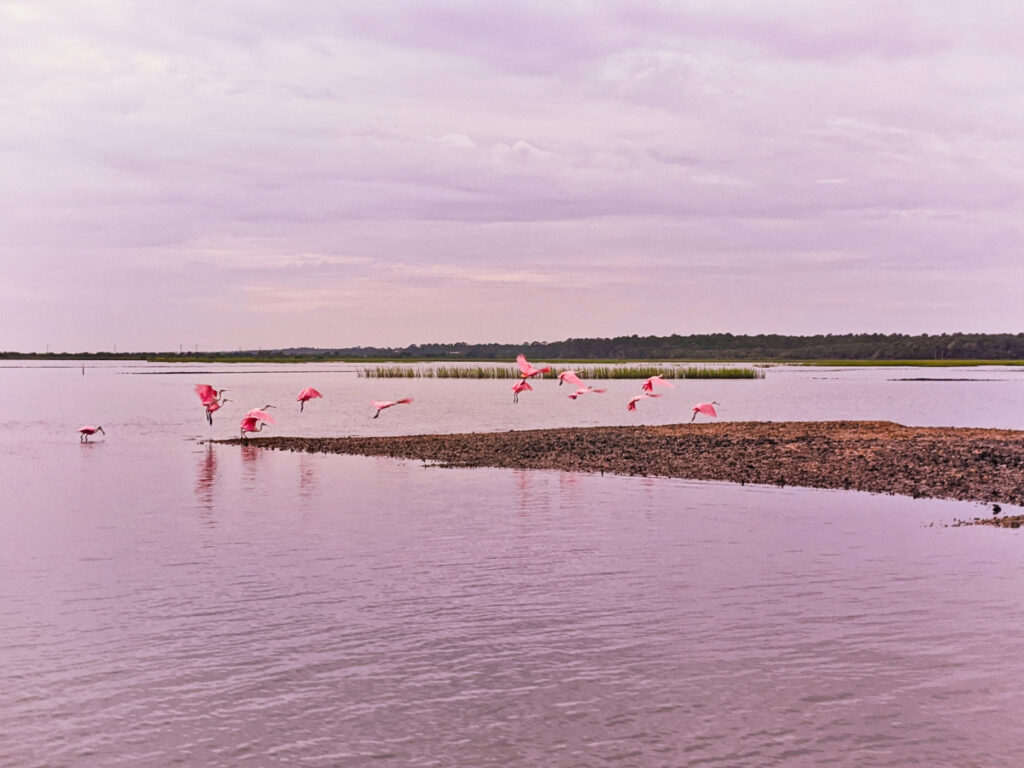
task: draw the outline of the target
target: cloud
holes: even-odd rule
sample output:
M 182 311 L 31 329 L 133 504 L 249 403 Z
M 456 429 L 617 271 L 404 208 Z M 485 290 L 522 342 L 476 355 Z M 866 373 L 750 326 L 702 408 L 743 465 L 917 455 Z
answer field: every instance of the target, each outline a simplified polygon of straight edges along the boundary
M 0 4 L 0 103 L 15 119 L 0 121 L 0 271 L 6 296 L 32 318 L 0 328 L 0 347 L 60 345 L 46 327 L 51 316 L 76 348 L 99 344 L 142 294 L 179 322 L 224 329 L 208 346 L 365 342 L 325 334 L 323 322 L 304 321 L 303 305 L 341 327 L 396 344 L 459 337 L 463 323 L 481 335 L 525 331 L 489 320 L 514 308 L 538 337 L 685 330 L 693 308 L 713 297 L 726 308 L 703 313 L 723 330 L 818 330 L 818 306 L 799 301 L 789 313 L 777 307 L 787 270 L 813 293 L 843 295 L 844 321 L 899 331 L 910 321 L 933 330 L 1016 327 L 1024 318 L 1005 281 L 1006 312 L 979 312 L 980 275 L 1004 275 L 1020 258 L 1024 155 L 1017 137 L 1024 75 L 1016 63 L 1021 38 L 1013 7 L 995 4 L 964 10 L 930 4 L 688 2 L 491 4 L 384 2 L 366 6 L 314 0 L 293 8 L 273 2 L 180 4 L 96 2 Z M 170 322 L 138 325 L 139 344 L 178 346 Z M 72 308 L 88 306 L 99 294 L 108 305 L 102 322 L 82 313 L 58 321 L 49 296 Z M 683 298 L 679 310 L 643 322 L 646 292 Z M 574 290 L 602 311 L 592 319 L 550 308 Z M 904 305 L 871 303 L 885 274 Z M 695 301 L 693 275 L 721 281 Z M 260 313 L 272 303 L 278 324 L 265 324 Z M 367 307 L 392 307 L 366 325 Z M 926 301 L 913 295 L 918 281 L 934 292 Z

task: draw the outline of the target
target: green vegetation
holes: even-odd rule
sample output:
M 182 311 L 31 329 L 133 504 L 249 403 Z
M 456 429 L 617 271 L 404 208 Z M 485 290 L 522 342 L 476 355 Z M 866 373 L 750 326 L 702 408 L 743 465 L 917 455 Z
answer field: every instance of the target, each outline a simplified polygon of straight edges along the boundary
M 759 379 L 765 376 L 765 369 L 752 367 L 626 365 L 585 366 L 572 368 L 580 378 L 589 380 L 610 379 L 644 379 L 657 375 L 667 379 Z M 502 365 L 480 366 L 432 366 L 382 365 L 377 367 L 359 369 L 358 376 L 368 378 L 455 378 L 478 379 L 515 379 L 520 377 L 519 369 L 515 366 Z M 554 368 L 549 373 L 541 374 L 543 378 L 556 379 L 561 371 Z
M 453 343 L 414 345 L 398 348 L 379 347 L 259 349 L 196 353 L 34 353 L 0 352 L 0 359 L 91 360 L 147 360 L 153 362 L 217 363 L 386 361 L 415 362 L 511 362 L 520 351 L 533 361 L 553 362 L 586 361 L 590 363 L 638 361 L 707 362 L 813 362 L 827 365 L 874 364 L 903 365 L 927 363 L 933 365 L 1024 364 L 1024 334 L 860 334 L 789 336 L 775 334 L 743 335 L 715 334 L 571 339 L 553 342 L 528 342 L 512 344 L 481 344 Z
M 817 366 L 872 367 L 888 366 L 931 367 L 965 367 L 987 365 L 998 365 L 1019 366 L 1024 365 L 1024 360 L 973 360 L 967 359 L 959 360 L 851 360 L 833 359 L 835 360 L 818 360 L 801 362 L 800 365 Z

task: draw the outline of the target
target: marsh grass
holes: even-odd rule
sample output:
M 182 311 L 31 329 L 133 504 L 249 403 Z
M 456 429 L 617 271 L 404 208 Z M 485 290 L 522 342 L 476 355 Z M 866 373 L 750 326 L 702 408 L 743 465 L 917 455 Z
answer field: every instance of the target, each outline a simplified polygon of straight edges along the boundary
M 597 380 L 620 379 L 645 379 L 658 374 L 666 379 L 764 379 L 765 373 L 764 367 L 688 366 L 623 364 L 619 365 L 577 366 L 571 368 L 583 379 Z M 451 378 L 474 379 L 516 379 L 521 376 L 517 367 L 506 365 L 480 366 L 434 366 L 382 365 L 358 369 L 358 376 L 366 378 Z M 570 370 L 569 367 L 552 367 L 551 371 L 542 375 L 543 379 L 556 379 L 561 371 Z

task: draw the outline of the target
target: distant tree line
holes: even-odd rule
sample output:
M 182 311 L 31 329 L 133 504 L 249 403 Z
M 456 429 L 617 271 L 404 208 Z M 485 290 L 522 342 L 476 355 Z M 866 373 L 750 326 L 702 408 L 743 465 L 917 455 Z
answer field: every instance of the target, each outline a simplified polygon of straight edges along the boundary
M 140 359 L 229 361 L 251 359 L 304 359 L 317 360 L 366 358 L 509 361 L 522 351 L 534 359 L 610 360 L 743 360 L 751 361 L 862 360 L 1024 360 L 1024 334 L 858 334 L 791 336 L 773 334 L 741 335 L 717 334 L 654 336 L 621 336 L 613 338 L 583 338 L 552 342 L 526 342 L 518 344 L 480 344 L 454 343 L 413 345 L 400 348 L 378 347 L 260 349 L 195 353 L 33 353 L 0 352 L 0 358 L 79 359 Z
M 482 360 L 511 360 L 521 351 L 535 358 L 597 360 L 689 359 L 694 360 L 902 360 L 907 359 L 938 360 L 988 359 L 997 360 L 1024 359 L 1024 334 L 943 334 L 939 335 L 863 334 L 792 336 L 773 334 L 743 335 L 717 334 L 654 336 L 621 336 L 613 338 L 583 338 L 552 342 L 531 342 L 520 344 L 470 344 L 462 343 L 413 345 L 398 349 L 352 348 L 336 351 L 341 357 L 361 357 L 432 358 Z

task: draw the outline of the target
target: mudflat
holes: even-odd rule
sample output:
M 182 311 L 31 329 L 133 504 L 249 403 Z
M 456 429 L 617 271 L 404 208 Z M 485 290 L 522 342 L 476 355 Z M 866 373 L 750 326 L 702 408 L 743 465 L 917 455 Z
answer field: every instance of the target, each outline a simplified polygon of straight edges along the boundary
M 579 471 L 853 490 L 1024 506 L 1024 431 L 968 428 L 907 427 L 890 422 L 838 421 L 834 422 L 746 422 L 544 429 L 485 433 L 440 434 L 379 437 L 265 437 L 219 441 L 282 450 L 384 456 L 425 461 L 453 467 L 493 467 Z M 986 521 L 1012 526 L 1013 516 Z

